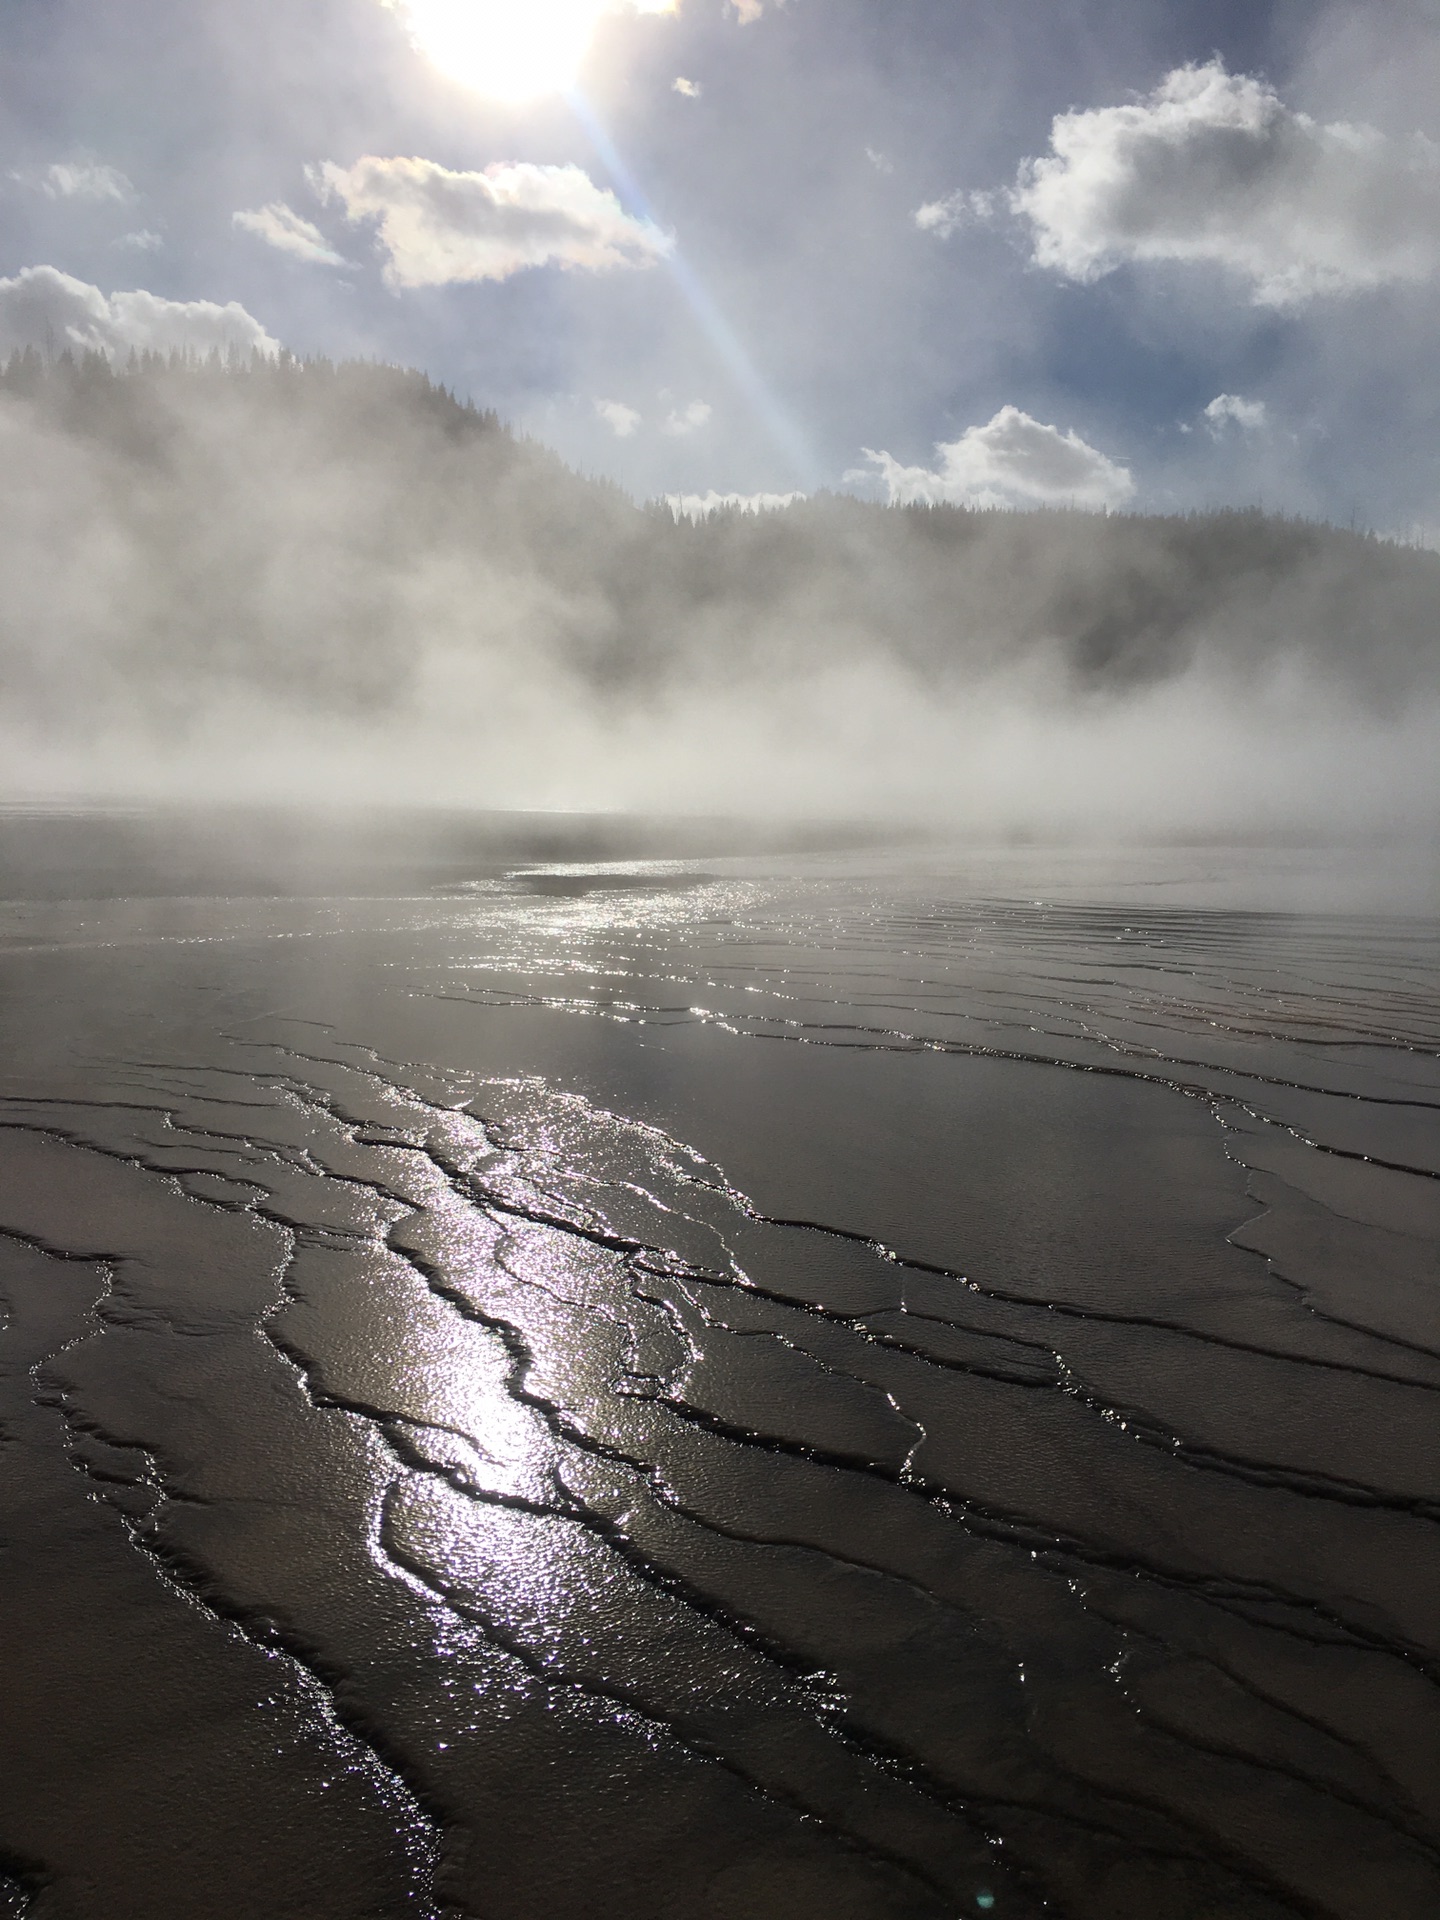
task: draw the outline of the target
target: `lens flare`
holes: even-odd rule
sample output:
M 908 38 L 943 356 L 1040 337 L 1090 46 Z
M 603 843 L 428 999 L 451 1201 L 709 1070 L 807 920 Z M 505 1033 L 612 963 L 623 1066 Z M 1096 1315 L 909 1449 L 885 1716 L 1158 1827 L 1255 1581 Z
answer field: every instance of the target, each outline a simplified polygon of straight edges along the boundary
M 388 0 L 405 18 L 415 45 L 445 76 L 488 97 L 515 104 L 573 88 L 599 22 L 605 15 L 624 11 L 654 13 L 672 11 L 678 0 Z

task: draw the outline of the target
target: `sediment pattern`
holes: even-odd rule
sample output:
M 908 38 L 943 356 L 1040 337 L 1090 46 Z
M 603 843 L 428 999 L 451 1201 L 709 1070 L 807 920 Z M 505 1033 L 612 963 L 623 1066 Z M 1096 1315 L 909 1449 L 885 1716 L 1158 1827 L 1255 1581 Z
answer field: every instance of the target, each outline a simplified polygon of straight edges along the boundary
M 89 909 L 31 910 L 10 926 L 0 1116 L 4 1605 L 20 1671 L 0 1772 L 0 1913 L 95 1915 L 802 1916 L 1417 1916 L 1440 1910 L 1440 1023 L 1436 929 L 1411 923 L 987 901 L 830 883 L 556 891 L 553 878 L 438 906 L 175 908 L 140 925 Z

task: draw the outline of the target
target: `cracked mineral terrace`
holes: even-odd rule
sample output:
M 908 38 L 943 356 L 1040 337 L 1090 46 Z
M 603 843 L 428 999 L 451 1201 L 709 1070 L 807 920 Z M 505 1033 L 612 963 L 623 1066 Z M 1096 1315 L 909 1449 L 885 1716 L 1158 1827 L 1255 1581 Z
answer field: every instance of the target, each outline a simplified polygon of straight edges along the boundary
M 111 822 L 9 820 L 0 966 L 0 1597 L 7 1653 L 0 1769 L 0 1913 L 42 1920 L 423 1920 L 933 1920 L 974 1913 L 1100 1920 L 1399 1920 L 1440 1912 L 1440 932 L 1423 891 L 1404 912 L 1313 910 L 1325 863 L 1303 854 L 763 855 L 608 835 L 542 867 L 504 840 L 416 859 L 350 857 L 337 887 L 231 883 L 184 896 L 158 885 L 177 831 L 127 823 L 131 888 Z M 64 898 L 74 849 L 106 897 Z

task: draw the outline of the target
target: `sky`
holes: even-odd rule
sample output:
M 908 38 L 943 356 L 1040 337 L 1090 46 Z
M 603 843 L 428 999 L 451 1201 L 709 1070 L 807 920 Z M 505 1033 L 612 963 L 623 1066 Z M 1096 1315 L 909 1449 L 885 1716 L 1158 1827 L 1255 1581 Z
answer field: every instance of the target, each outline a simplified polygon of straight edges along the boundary
M 412 364 L 638 497 L 779 499 L 829 486 L 881 499 L 1167 511 L 1250 503 L 1440 545 L 1440 0 L 696 0 L 6 0 L 0 12 L 0 347 L 253 347 Z

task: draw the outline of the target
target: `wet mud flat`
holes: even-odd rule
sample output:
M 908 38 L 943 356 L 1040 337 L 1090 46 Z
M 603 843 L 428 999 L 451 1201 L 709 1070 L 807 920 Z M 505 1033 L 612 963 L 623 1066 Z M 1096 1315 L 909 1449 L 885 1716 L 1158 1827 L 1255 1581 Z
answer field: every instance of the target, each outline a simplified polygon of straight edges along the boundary
M 1261 910 L 1188 889 L 1083 873 L 1043 892 L 1040 855 L 1021 871 L 960 862 L 596 863 L 478 873 L 461 893 L 16 900 L 0 910 L 0 1597 L 7 1659 L 0 1761 L 0 1913 L 89 1920 L 192 1916 L 816 1917 L 1075 1916 L 1075 1920 L 1426 1916 L 1440 1905 L 1440 928 L 1424 916 Z

